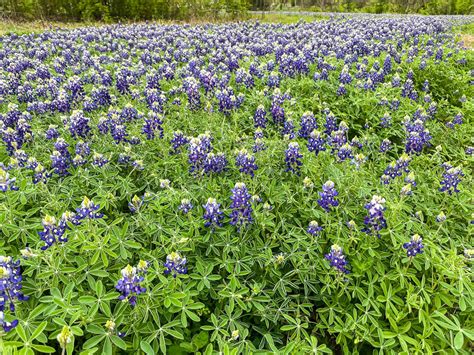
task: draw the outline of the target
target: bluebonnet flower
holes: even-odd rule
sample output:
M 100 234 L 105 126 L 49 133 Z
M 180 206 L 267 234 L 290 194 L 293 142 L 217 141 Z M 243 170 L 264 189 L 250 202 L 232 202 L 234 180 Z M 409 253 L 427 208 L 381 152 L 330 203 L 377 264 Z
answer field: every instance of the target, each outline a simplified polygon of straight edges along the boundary
M 247 150 L 243 149 L 238 152 L 236 159 L 236 165 L 239 169 L 240 172 L 243 173 L 247 174 L 253 177 L 254 175 L 254 171 L 258 169 L 258 167 L 255 163 L 255 156 L 252 155 L 247 152 Z
M 41 247 L 42 251 L 47 249 L 57 242 L 67 242 L 67 238 L 64 237 L 65 229 L 61 226 L 58 225 L 55 218 L 48 215 L 42 220 L 43 230 L 44 231 L 38 232 L 40 239 L 44 241 L 47 244 Z
M 313 182 L 309 177 L 305 177 L 303 180 L 303 185 L 305 189 L 310 189 L 314 187 L 314 183 Z
M 457 187 L 461 180 L 464 175 L 460 167 L 452 167 L 452 165 L 448 163 L 443 163 L 442 165 L 445 170 L 442 176 L 443 178 L 441 182 L 440 181 L 441 188 L 438 190 L 442 192 L 447 191 L 450 195 L 454 192 L 458 193 L 460 191 Z
M 86 138 L 90 132 L 90 128 L 89 123 L 90 119 L 84 116 L 83 112 L 79 110 L 75 110 L 72 114 L 69 119 L 69 130 L 73 138 L 79 137 Z
M 326 135 L 331 136 L 331 133 L 336 130 L 337 130 L 337 121 L 335 116 L 329 110 L 325 110 L 326 116 L 324 126 Z
M 230 224 L 237 226 L 239 228 L 243 226 L 244 227 L 252 222 L 252 209 L 250 201 L 251 196 L 247 188 L 244 183 L 236 183 L 235 187 L 232 190 L 232 194 L 231 198 L 232 202 L 231 206 L 232 210 L 230 217 L 231 219 Z
M 294 139 L 295 137 L 295 131 L 294 133 L 295 128 L 294 123 L 292 119 L 287 119 L 284 123 L 284 125 L 281 131 L 281 134 L 287 139 Z
M 289 143 L 288 148 L 285 152 L 285 161 L 287 166 L 286 170 L 287 172 L 291 172 L 299 175 L 300 168 L 302 164 L 301 158 L 303 157 L 300 152 L 298 143 L 296 142 L 293 142 Z
M 334 182 L 330 181 L 325 182 L 322 187 L 322 191 L 318 192 L 320 199 L 317 200 L 318 204 L 327 212 L 329 212 L 331 208 L 331 206 L 336 208 L 339 204 L 339 202 L 334 198 L 339 195 L 335 188 Z
M 94 152 L 92 159 L 92 164 L 100 168 L 107 164 L 109 161 L 104 155 L 100 153 Z
M 381 143 L 379 148 L 379 152 L 384 153 L 391 149 L 391 141 L 388 139 L 384 139 Z
M 181 131 L 177 131 L 173 133 L 173 137 L 171 140 L 172 147 L 171 154 L 175 154 L 179 152 L 180 148 L 190 142 L 189 141 L 189 140 Z
M 355 136 L 356 137 L 353 137 L 350 143 L 351 146 L 358 149 L 362 149 L 363 148 L 363 144 L 360 140 L 359 137 Z
M 141 160 L 135 160 L 131 162 L 131 166 L 135 169 L 139 171 L 145 170 L 144 169 L 143 161 Z
M 9 189 L 13 191 L 19 190 L 18 189 L 18 188 L 15 184 L 16 179 L 15 178 L 11 178 L 8 172 L 6 171 L 1 167 L 0 168 L 0 191 L 6 192 Z
M 380 230 L 385 229 L 387 225 L 383 213 L 385 209 L 384 205 L 386 201 L 381 196 L 374 195 L 371 201 L 364 206 L 368 213 L 364 220 L 365 227 L 361 230 L 368 234 L 373 234 L 380 238 Z
M 407 79 L 403 86 L 401 94 L 402 97 L 407 97 L 414 101 L 417 101 L 418 98 L 418 94 L 415 89 L 413 81 L 411 79 Z
M 165 189 L 169 189 L 170 187 L 170 180 L 168 179 L 160 179 L 160 188 Z
M 18 320 L 14 320 L 10 322 L 5 320 L 5 313 L 8 309 L 13 315 L 15 311 L 15 301 L 24 301 L 28 300 L 28 296 L 25 296 L 22 292 L 22 278 L 19 260 L 15 262 L 10 256 L 0 256 L 0 325 L 3 329 L 4 332 L 8 332 L 18 325 Z
M 261 128 L 257 128 L 254 133 L 254 138 L 255 140 L 259 139 L 263 139 L 264 138 L 264 134 Z
M 348 264 L 342 249 L 339 245 L 335 244 L 331 246 L 331 248 L 330 253 L 326 254 L 325 257 L 330 263 L 330 266 L 333 267 L 340 272 L 346 274 L 350 273 L 349 272 L 346 267 Z
M 346 89 L 344 84 L 340 83 L 338 88 L 336 92 L 336 93 L 338 96 L 342 96 L 346 94 L 347 94 L 347 89 Z
M 345 64 L 339 76 L 339 82 L 342 84 L 349 84 L 352 82 L 352 78 L 349 72 L 349 67 L 346 65 Z
M 38 164 L 35 168 L 34 170 L 33 183 L 36 184 L 40 182 L 46 183 L 47 181 L 51 176 L 51 174 L 47 172 L 45 168 L 40 164 Z M 1 183 L 0 185 L 1 187 Z
M 427 112 L 432 119 L 434 118 L 437 112 L 437 107 L 438 109 L 437 103 L 433 101 L 434 102 L 431 102 L 427 110 Z
M 392 83 L 392 87 L 399 87 L 401 84 L 401 79 L 398 73 L 396 73 L 392 78 L 391 85 Z
M 381 126 L 385 128 L 391 126 L 392 122 L 392 119 L 389 113 L 385 113 L 383 117 L 381 119 Z
M 188 270 L 186 265 L 187 263 L 187 259 L 176 252 L 172 252 L 171 254 L 167 255 L 166 260 L 164 264 L 165 268 L 164 273 L 166 275 L 171 274 L 175 279 L 178 274 L 186 274 Z
M 325 140 L 322 136 L 321 132 L 317 131 L 318 130 L 313 130 L 310 134 L 310 135 L 308 139 L 307 147 L 310 152 L 314 152 L 316 156 L 320 153 L 318 152 L 324 151 L 326 150 L 325 146 L 326 142 Z
M 347 159 L 352 159 L 353 157 L 353 150 L 351 145 L 347 143 L 340 147 L 337 153 L 337 157 L 339 162 L 341 162 Z
M 76 154 L 79 155 L 84 158 L 90 155 L 90 150 L 89 143 L 80 141 L 76 144 L 75 151 Z
M 104 217 L 103 213 L 95 212 L 99 210 L 100 206 L 101 205 L 96 204 L 91 200 L 87 197 L 84 197 L 84 198 L 81 204 L 81 207 L 76 209 L 77 214 L 77 218 L 80 220 L 87 218 L 94 219 L 98 219 Z
M 201 105 L 201 96 L 199 91 L 200 85 L 200 83 L 193 77 L 187 77 L 183 79 L 183 88 L 187 95 L 188 99 L 189 106 L 191 110 L 197 110 Z
M 355 166 L 357 170 L 359 170 L 361 165 L 367 160 L 367 158 L 364 154 L 360 153 L 358 153 L 353 158 L 352 157 L 351 164 Z
M 163 123 L 162 116 L 152 111 L 148 112 L 148 116 L 144 121 L 142 132 L 146 135 L 148 140 L 151 140 L 155 138 L 156 132 L 158 132 L 158 137 L 163 138 L 163 131 L 162 125 Z
M 205 227 L 210 227 L 212 230 L 213 228 L 222 226 L 221 220 L 223 219 L 223 213 L 220 209 L 220 204 L 213 198 L 209 198 L 206 204 L 204 205 L 203 206 L 205 210 L 203 217 L 205 220 Z
M 300 130 L 298 132 L 299 137 L 304 138 L 309 138 L 310 134 L 314 131 L 313 130 L 317 129 L 317 124 L 316 119 L 313 113 L 308 111 L 302 115 L 301 120 L 300 126 L 301 126 Z
M 314 221 L 311 221 L 308 226 L 307 231 L 310 235 L 315 236 L 319 235 L 319 233 L 324 229 L 320 226 L 319 226 L 318 222 Z
M 410 153 L 420 154 L 424 147 L 430 146 L 430 142 L 431 138 L 430 132 L 424 127 L 424 123 L 421 119 L 417 119 L 414 121 L 412 121 L 407 117 L 404 122 L 406 133 L 405 152 Z
M 178 209 L 184 214 L 186 214 L 190 212 L 193 207 L 193 206 L 190 200 L 188 199 L 183 199 L 182 198 L 181 203 Z
M 463 122 L 463 116 L 461 112 L 457 113 L 459 114 L 456 114 L 452 122 L 453 122 L 453 124 L 461 125 Z
M 407 184 L 403 186 L 400 193 L 403 196 L 407 196 L 412 195 L 412 186 L 411 184 Z
M 69 170 L 71 158 L 68 154 L 66 155 L 57 150 L 55 150 L 50 157 L 51 159 L 51 166 L 54 170 L 55 173 L 61 176 L 64 176 L 69 174 L 68 168 Z
M 405 153 L 403 153 L 399 159 L 398 159 L 394 162 L 390 163 L 384 171 L 384 173 L 381 178 L 381 179 L 384 184 L 388 184 L 394 179 L 398 176 L 401 176 L 404 172 L 408 173 L 409 171 L 408 166 L 411 160 L 410 156 L 409 156 Z
M 131 212 L 134 213 L 138 211 L 143 204 L 143 198 L 141 198 L 136 195 L 134 195 L 134 196 L 131 201 L 131 202 L 128 203 L 128 206 Z
M 203 166 L 203 171 L 204 173 L 209 174 L 213 172 L 215 173 L 219 173 L 223 171 L 227 168 L 227 159 L 224 153 L 219 153 L 215 154 L 213 153 L 209 153 L 205 156 Z
M 446 216 L 442 210 L 436 217 L 436 222 L 441 223 L 445 221 L 446 220 Z
M 72 161 L 73 165 L 74 166 L 76 167 L 84 165 L 87 163 L 87 160 L 80 155 L 76 155 L 73 159 Z
M 271 72 L 268 76 L 267 81 L 267 86 L 270 88 L 275 88 L 279 86 L 280 84 L 280 78 L 279 74 L 275 72 Z
M 411 241 L 403 244 L 403 248 L 407 250 L 407 256 L 411 258 L 419 254 L 423 253 L 423 250 L 424 246 L 422 243 L 422 238 L 417 234 L 416 234 L 411 237 Z
M 188 160 L 190 167 L 190 172 L 198 172 L 202 170 L 208 153 L 210 152 L 210 146 L 207 145 L 205 141 L 199 138 L 192 138 L 189 143 L 188 150 Z
M 59 138 L 60 135 L 58 131 L 57 132 L 57 127 L 53 125 L 50 125 L 48 129 L 46 130 L 45 134 L 45 138 L 49 140 L 51 140 Z
M 265 128 L 267 120 L 266 119 L 266 113 L 265 109 L 263 105 L 259 105 L 256 110 L 254 116 L 254 126 L 257 128 Z
M 400 101 L 397 99 L 393 99 L 390 104 L 390 108 L 392 111 L 396 111 L 398 110 L 400 105 Z
M 409 172 L 407 176 L 405 177 L 404 181 L 414 187 L 416 187 L 415 174 L 413 172 Z
M 252 151 L 255 153 L 262 151 L 266 149 L 265 143 L 264 143 L 263 139 L 259 138 L 257 138 L 256 137 L 255 142 L 252 148 Z
M 141 285 L 144 280 L 144 275 L 148 268 L 139 268 L 128 265 L 121 271 L 122 278 L 117 281 L 116 289 L 122 294 L 119 296 L 119 300 L 124 301 L 128 301 L 132 307 L 136 305 L 137 297 L 140 294 L 146 292 L 146 288 Z
M 332 131 L 330 136 L 328 140 L 328 142 L 332 147 L 332 152 L 336 151 L 342 147 L 343 145 L 347 143 L 347 134 L 345 130 L 344 130 L 338 129 L 340 130 Z
M 390 55 L 391 54 L 387 54 L 387 56 L 385 58 L 383 65 L 383 71 L 385 75 L 389 74 L 391 72 L 392 68 L 392 59 Z

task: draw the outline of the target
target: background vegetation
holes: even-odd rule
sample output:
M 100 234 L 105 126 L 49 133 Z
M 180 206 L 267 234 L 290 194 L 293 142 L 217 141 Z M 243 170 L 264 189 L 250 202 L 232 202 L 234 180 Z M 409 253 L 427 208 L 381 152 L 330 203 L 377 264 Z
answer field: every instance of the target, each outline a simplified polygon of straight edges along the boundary
M 360 12 L 383 13 L 388 12 L 403 13 L 444 14 L 471 14 L 474 10 L 471 0 L 323 0 L 294 0 L 290 1 L 274 0 L 134 0 L 80 0 L 76 1 L 64 0 L 1 0 L 0 5 L 0 13 L 4 18 L 17 19 L 30 19 L 84 21 L 99 20 L 103 21 L 132 20 L 180 19 L 203 18 L 214 20 L 220 18 L 241 18 L 250 10 L 301 10 L 343 12 Z

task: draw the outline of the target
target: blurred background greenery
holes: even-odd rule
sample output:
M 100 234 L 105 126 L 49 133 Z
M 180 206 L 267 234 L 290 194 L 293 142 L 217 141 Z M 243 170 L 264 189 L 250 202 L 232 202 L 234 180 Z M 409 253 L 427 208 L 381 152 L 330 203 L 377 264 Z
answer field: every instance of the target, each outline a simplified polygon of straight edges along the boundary
M 288 1 L 278 0 L 0 0 L 0 16 L 5 20 L 19 20 L 94 21 L 113 22 L 121 20 L 191 20 L 195 19 L 216 20 L 224 20 L 245 18 L 249 16 L 248 11 L 277 11 L 281 10 L 294 11 L 332 12 L 405 13 L 438 14 L 472 14 L 474 10 L 474 3 L 470 0 L 292 0 Z

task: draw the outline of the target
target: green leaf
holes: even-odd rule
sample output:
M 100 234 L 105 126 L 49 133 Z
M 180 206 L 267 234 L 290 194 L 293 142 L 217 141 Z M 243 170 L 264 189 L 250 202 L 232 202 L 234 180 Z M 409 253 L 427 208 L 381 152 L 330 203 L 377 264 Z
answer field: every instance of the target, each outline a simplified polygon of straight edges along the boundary
M 30 338 L 30 342 L 35 339 L 40 335 L 47 325 L 47 322 L 45 321 L 38 325 L 38 326 L 32 334 Z
M 461 349 L 463 347 L 464 341 L 464 337 L 462 331 L 459 331 L 456 335 L 454 339 L 454 345 L 456 349 Z
M 140 343 L 140 347 L 142 351 L 143 351 L 148 355 L 154 355 L 155 353 L 151 345 L 148 343 L 142 340 Z
M 103 354 L 108 355 L 112 355 L 113 352 L 112 345 L 110 338 L 106 338 L 105 341 L 103 349 Z
M 201 331 L 200 333 L 196 335 L 192 338 L 192 342 L 196 347 L 198 349 L 202 348 L 209 343 L 209 335 L 207 332 Z
M 24 329 L 21 324 L 18 324 L 16 328 L 15 329 L 20 338 L 25 342 L 27 342 L 28 338 L 27 337 Z
M 97 302 L 97 299 L 95 297 L 91 296 L 82 296 L 78 298 L 79 302 L 79 303 L 84 304 L 91 304 Z
M 124 350 L 128 349 L 126 344 L 125 341 L 124 341 L 119 337 L 115 335 L 113 335 L 110 337 L 113 343 L 120 348 Z
M 95 346 L 105 338 L 105 335 L 96 335 L 87 340 L 83 345 L 84 350 L 85 349 L 89 349 Z
M 56 351 L 56 349 L 49 346 L 36 344 L 33 344 L 32 347 L 33 348 L 39 352 L 44 353 L 55 353 Z

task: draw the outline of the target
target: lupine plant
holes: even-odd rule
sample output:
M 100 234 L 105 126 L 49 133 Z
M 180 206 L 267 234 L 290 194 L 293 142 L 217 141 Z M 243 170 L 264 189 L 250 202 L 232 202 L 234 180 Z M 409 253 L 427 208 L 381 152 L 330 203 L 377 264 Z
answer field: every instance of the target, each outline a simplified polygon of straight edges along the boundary
M 474 259 L 473 174 L 474 52 L 465 48 L 453 29 L 474 19 L 460 16 L 333 15 L 330 19 L 286 25 L 251 21 L 202 25 L 122 24 L 0 36 L 0 354 L 59 353 L 63 354 L 307 354 L 311 353 L 360 354 L 471 354 L 474 340 L 472 266 Z

